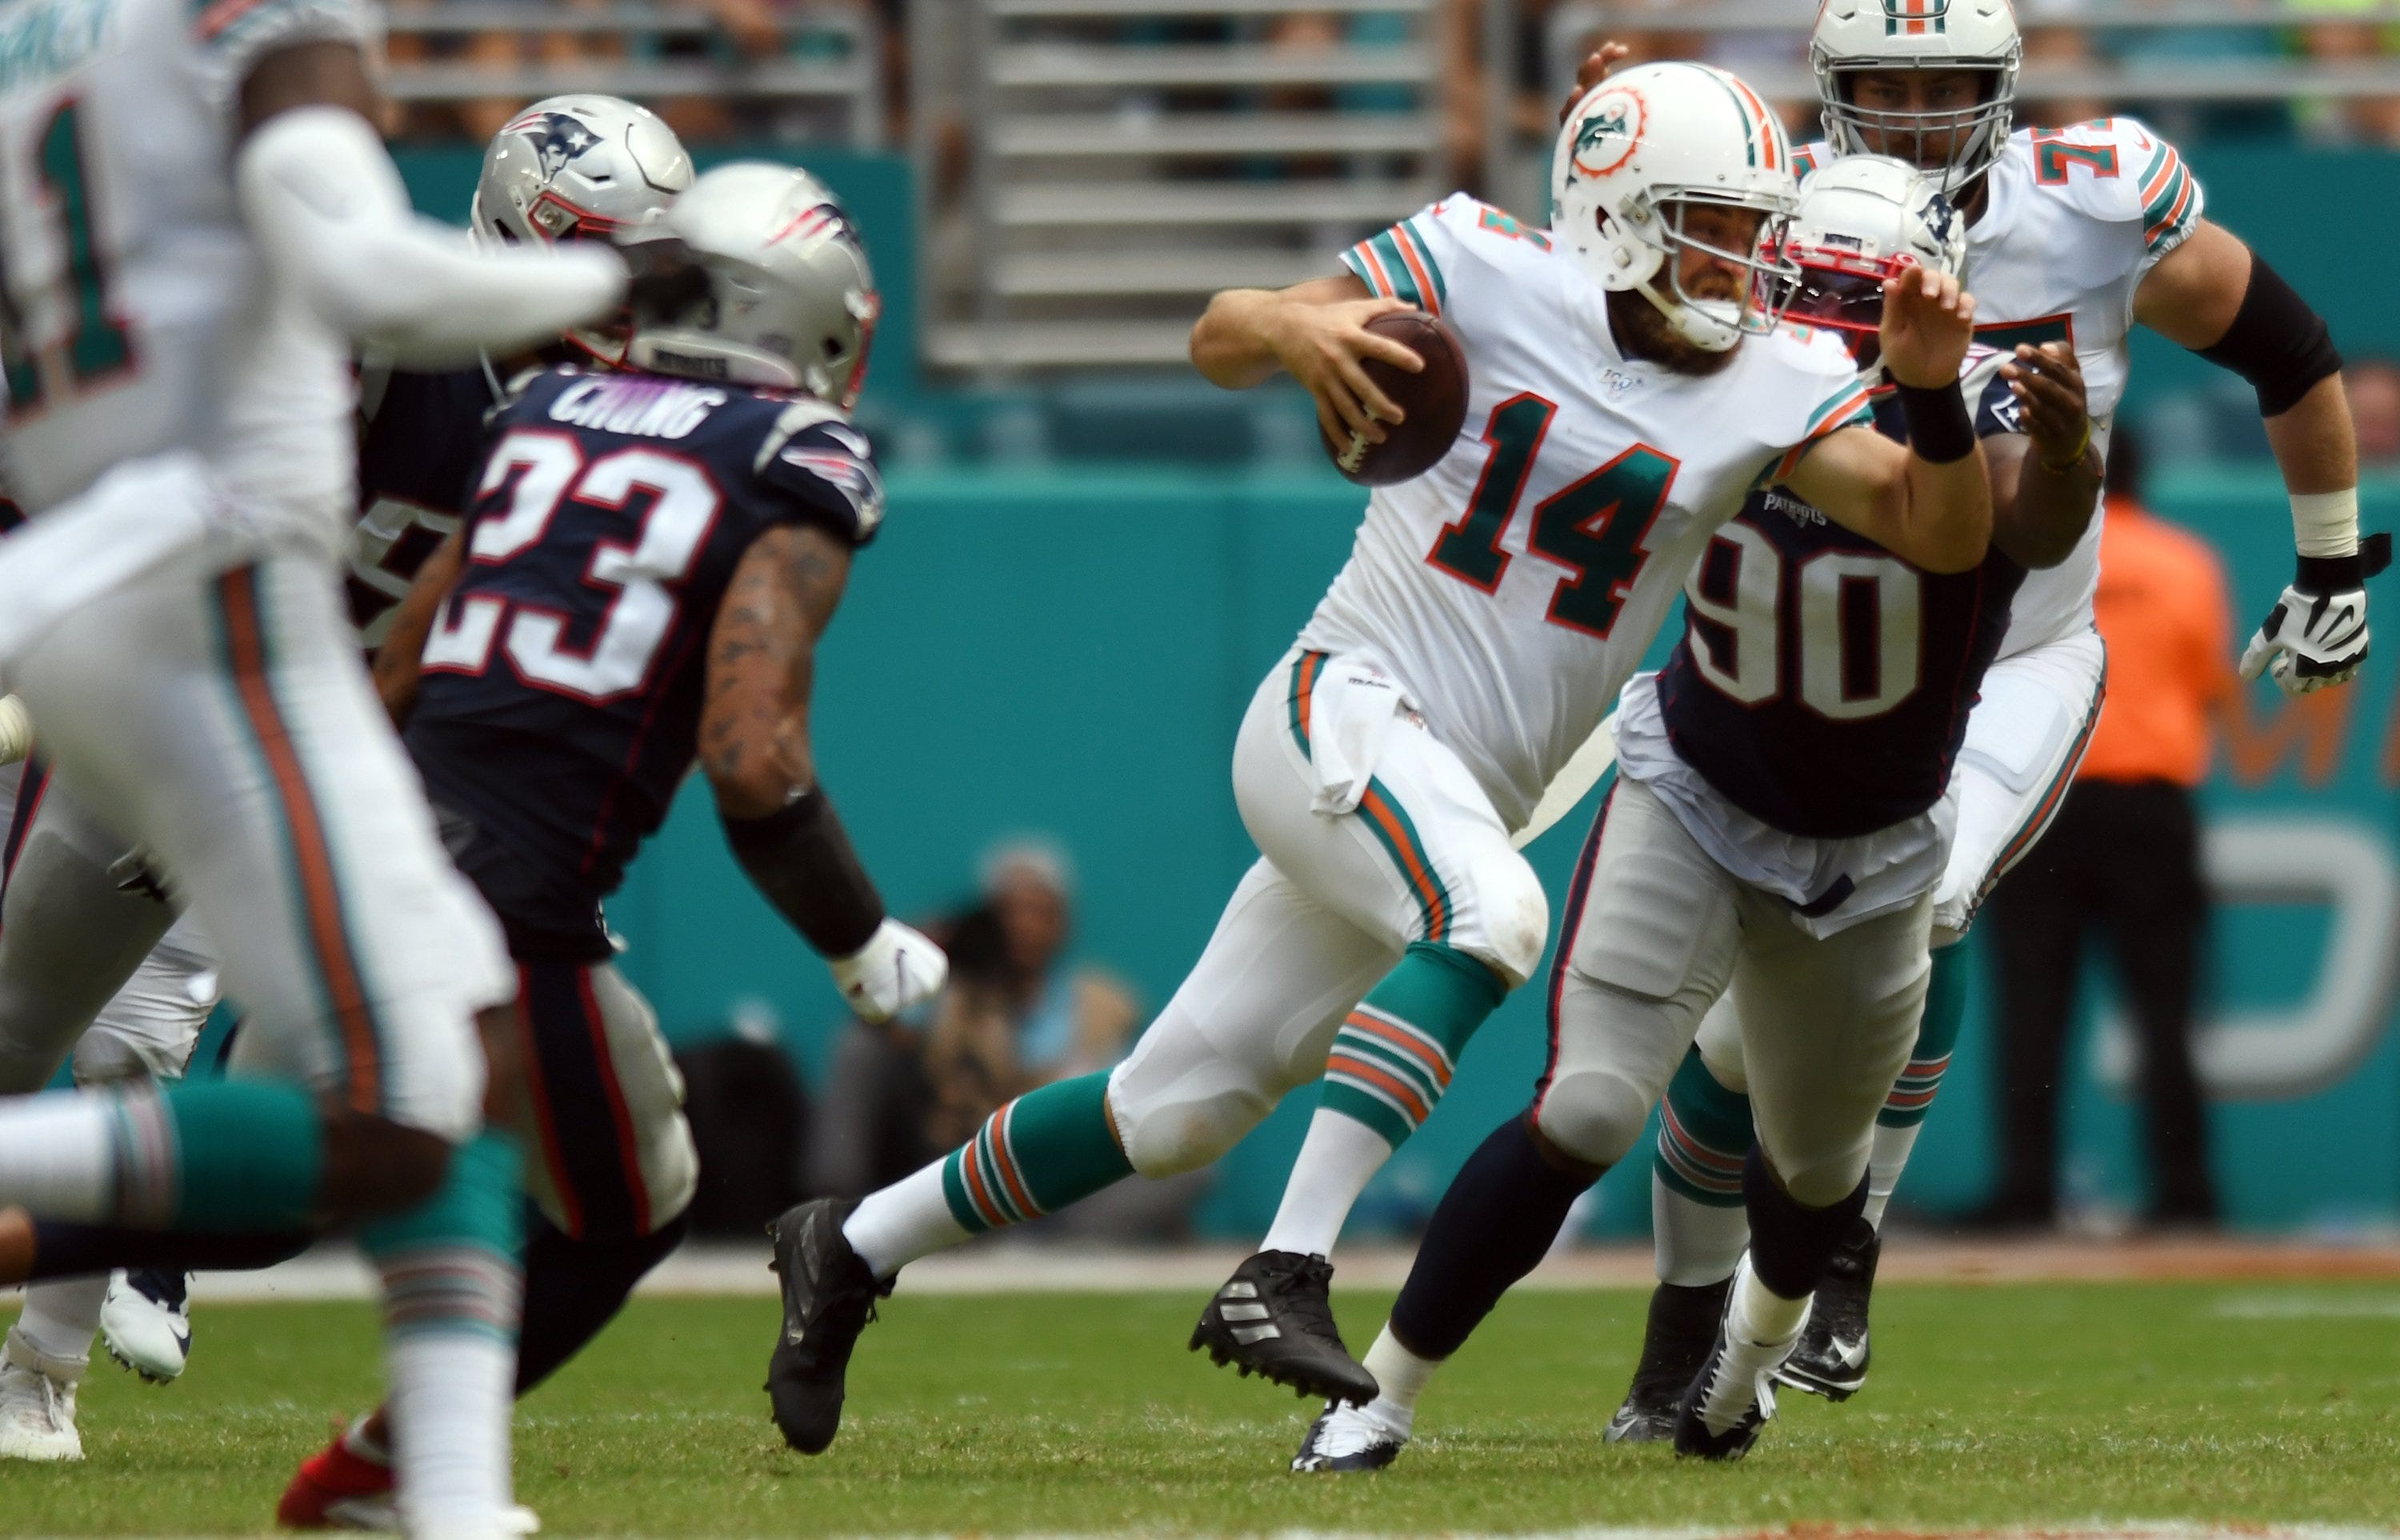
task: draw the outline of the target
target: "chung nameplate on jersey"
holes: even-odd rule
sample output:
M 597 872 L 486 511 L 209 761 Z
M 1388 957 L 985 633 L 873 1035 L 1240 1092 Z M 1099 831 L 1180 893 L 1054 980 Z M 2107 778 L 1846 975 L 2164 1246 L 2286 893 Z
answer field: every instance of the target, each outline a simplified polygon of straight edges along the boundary
M 723 390 L 648 377 L 583 380 L 564 388 L 546 415 L 554 421 L 609 432 L 670 439 L 686 438 L 704 422 L 712 410 L 725 403 L 729 396 Z

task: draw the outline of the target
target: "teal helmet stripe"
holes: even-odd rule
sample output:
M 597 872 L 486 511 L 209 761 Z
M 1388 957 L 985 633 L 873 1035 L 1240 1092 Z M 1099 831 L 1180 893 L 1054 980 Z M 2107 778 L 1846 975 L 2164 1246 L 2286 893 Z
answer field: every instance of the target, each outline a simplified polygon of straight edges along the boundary
M 1701 72 L 1725 94 L 1742 125 L 1749 166 L 1754 168 L 1759 165 L 1759 149 L 1757 142 L 1757 125 L 1738 93 L 1720 73 L 1713 69 L 1703 68 Z

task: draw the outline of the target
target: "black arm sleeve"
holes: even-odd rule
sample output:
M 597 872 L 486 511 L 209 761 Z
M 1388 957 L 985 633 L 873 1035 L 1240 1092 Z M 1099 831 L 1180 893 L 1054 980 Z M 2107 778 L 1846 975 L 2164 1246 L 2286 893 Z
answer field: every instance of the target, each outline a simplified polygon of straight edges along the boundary
M 2263 259 L 2253 252 L 2251 275 L 2241 305 L 2225 335 L 2216 344 L 2198 350 L 2200 356 L 2243 377 L 2257 392 L 2262 416 L 2274 417 L 2291 409 L 2319 382 L 2339 373 L 2342 365 L 2325 321 Z
M 854 954 L 868 942 L 886 917 L 883 901 L 863 867 L 824 790 L 813 788 L 780 811 L 760 819 L 723 819 L 730 848 L 756 887 L 823 957 L 840 958 Z

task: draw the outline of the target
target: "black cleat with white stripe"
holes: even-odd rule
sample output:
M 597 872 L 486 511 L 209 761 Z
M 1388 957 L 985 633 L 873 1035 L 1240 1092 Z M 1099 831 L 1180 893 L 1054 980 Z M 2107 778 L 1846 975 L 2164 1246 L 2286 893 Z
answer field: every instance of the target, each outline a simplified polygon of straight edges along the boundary
M 1861 1217 L 1831 1260 L 1815 1296 L 1808 1326 L 1798 1346 L 1779 1375 L 1781 1384 L 1839 1403 L 1862 1388 L 1870 1364 L 1869 1305 L 1880 1248 L 1880 1238 L 1874 1226 Z
M 1233 1365 L 1245 1376 L 1255 1373 L 1309 1397 L 1362 1406 L 1375 1397 L 1379 1388 L 1373 1375 L 1351 1356 L 1335 1326 L 1330 1303 L 1330 1264 L 1323 1258 L 1282 1251 L 1264 1251 L 1248 1258 L 1208 1302 L 1188 1344 L 1191 1351 L 1207 1351 L 1216 1365 Z
M 770 1225 L 771 1268 L 780 1275 L 783 1315 L 781 1333 L 770 1358 L 767 1384 L 774 1420 L 789 1446 L 808 1455 L 824 1451 L 838 1433 L 845 1393 L 846 1370 L 858 1336 L 876 1316 L 876 1302 L 891 1292 L 890 1281 L 879 1281 L 843 1235 L 842 1226 L 855 1203 L 823 1198 L 790 1208 Z

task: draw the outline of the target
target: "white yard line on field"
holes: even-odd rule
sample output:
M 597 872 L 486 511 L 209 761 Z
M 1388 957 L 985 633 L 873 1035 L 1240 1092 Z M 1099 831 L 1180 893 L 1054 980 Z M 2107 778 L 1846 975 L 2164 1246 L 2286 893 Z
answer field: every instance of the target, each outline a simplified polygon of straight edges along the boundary
M 1965 1245 L 1902 1234 L 1895 1236 L 1881 1260 L 1880 1277 L 1887 1282 L 1994 1283 L 2193 1281 L 2249 1284 L 2400 1281 L 2400 1246 L 2225 1241 L 2030 1242 Z M 1002 1237 L 912 1263 L 901 1279 L 904 1293 L 962 1295 L 1161 1290 L 1207 1292 L 1230 1274 L 1246 1252 L 1238 1246 L 1143 1248 L 1015 1242 Z M 203 1302 L 260 1302 L 371 1299 L 375 1276 L 354 1251 L 331 1246 L 260 1273 L 201 1274 L 195 1291 Z M 763 1243 L 688 1246 L 660 1266 L 642 1286 L 644 1293 L 663 1296 L 772 1297 L 776 1288 Z M 1619 1246 L 1575 1249 L 1548 1259 L 1521 1287 L 1557 1289 L 1647 1288 L 1653 1284 L 1649 1247 Z M 2400 1296 L 2289 1293 L 2261 1289 L 2230 1297 L 2216 1309 L 2225 1318 L 2382 1317 L 2400 1315 Z M 1345 1247 L 1336 1260 L 1343 1288 L 1396 1288 L 1406 1274 L 1412 1252 L 1403 1247 Z

